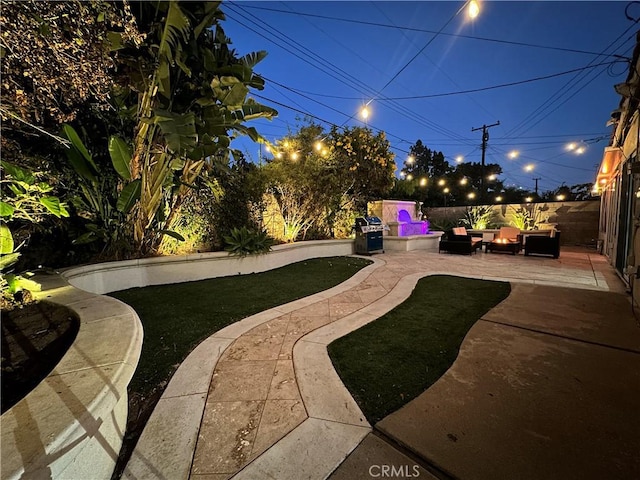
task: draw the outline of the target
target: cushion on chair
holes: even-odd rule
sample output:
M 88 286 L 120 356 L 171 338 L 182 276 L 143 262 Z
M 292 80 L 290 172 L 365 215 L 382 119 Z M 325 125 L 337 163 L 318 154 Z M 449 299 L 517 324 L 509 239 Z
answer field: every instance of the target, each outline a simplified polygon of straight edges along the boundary
M 466 228 L 464 227 L 454 227 L 452 230 L 453 234 L 456 235 L 467 235 Z

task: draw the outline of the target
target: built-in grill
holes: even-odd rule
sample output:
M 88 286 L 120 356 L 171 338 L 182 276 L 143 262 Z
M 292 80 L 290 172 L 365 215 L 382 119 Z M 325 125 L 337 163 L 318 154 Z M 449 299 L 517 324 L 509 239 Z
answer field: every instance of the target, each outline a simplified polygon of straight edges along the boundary
M 355 224 L 355 232 L 356 236 L 355 241 L 355 253 L 368 255 L 375 252 L 380 252 L 384 253 L 383 246 L 383 236 L 384 226 L 380 218 L 374 216 L 356 217 Z

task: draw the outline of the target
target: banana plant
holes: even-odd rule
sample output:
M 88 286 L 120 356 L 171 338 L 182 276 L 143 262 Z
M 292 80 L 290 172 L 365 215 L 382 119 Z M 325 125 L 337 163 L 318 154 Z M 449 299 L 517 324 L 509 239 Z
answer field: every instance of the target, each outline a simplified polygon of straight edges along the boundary
M 153 70 L 148 72 L 139 88 L 138 119 L 130 167 L 132 178 L 141 180 L 140 198 L 137 206 L 132 212 L 134 243 L 141 255 L 155 251 L 163 234 L 168 232 L 184 200 L 197 180 L 211 170 L 213 162 L 228 163 L 229 155 L 238 154 L 229 146 L 236 135 L 247 135 L 255 141 L 263 141 L 255 128 L 247 127 L 244 122 L 257 118 L 272 118 L 277 112 L 248 98 L 249 88 L 263 89 L 265 81 L 253 72 L 253 67 L 266 56 L 265 52 L 253 53 L 238 59 L 228 46 L 230 42 L 218 22 L 225 18 L 219 7 L 220 2 L 181 2 L 173 0 L 168 2 L 147 2 L 140 15 L 149 15 L 142 23 L 156 26 L 147 36 L 148 41 L 158 46 Z
M 78 195 L 75 202 L 77 206 L 91 215 L 93 221 L 86 225 L 87 231 L 75 240 L 76 245 L 101 240 L 106 243 L 114 241 L 123 234 L 123 227 L 126 216 L 131 210 L 140 196 L 140 180 L 131 180 L 130 164 L 131 152 L 125 141 L 116 136 L 111 136 L 108 141 L 108 149 L 113 169 L 117 174 L 124 186 L 119 192 L 116 185 L 109 181 L 112 172 L 102 172 L 96 163 L 74 128 L 69 125 L 64 125 L 62 134 L 70 141 L 70 146 L 65 152 L 69 164 L 78 176 Z

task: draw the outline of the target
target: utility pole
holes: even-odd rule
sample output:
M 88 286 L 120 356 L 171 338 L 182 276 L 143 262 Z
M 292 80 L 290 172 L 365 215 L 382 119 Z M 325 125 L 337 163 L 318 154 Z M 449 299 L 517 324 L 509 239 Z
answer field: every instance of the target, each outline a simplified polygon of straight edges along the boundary
M 485 157 L 487 144 L 489 137 L 488 129 L 492 127 L 500 125 L 500 120 L 495 123 L 490 125 L 486 125 L 486 124 L 481 127 L 473 128 L 471 130 L 472 132 L 482 130 L 482 148 L 481 171 L 480 203 L 485 204 L 485 178 L 484 180 L 485 172 L 484 174 L 485 166 Z
M 538 195 L 538 182 L 540 179 L 540 177 L 536 177 L 532 179 L 535 181 L 535 193 L 537 197 Z

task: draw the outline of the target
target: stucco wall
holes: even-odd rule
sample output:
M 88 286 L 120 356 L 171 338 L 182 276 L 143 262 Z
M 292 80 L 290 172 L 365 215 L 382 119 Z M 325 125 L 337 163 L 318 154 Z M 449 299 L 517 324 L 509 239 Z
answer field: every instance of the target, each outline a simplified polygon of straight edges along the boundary
M 600 210 L 600 203 L 598 199 L 594 201 L 554 202 L 544 202 L 532 204 L 520 204 L 498 205 L 492 206 L 495 213 L 493 224 L 499 226 L 511 224 L 515 211 L 521 208 L 536 209 L 539 213 L 539 217 L 549 223 L 557 224 L 557 228 L 562 232 L 562 245 L 596 245 L 598 234 Z M 441 223 L 463 218 L 466 207 L 459 206 L 457 207 L 443 207 L 431 208 L 428 214 L 429 220 L 435 223 Z

